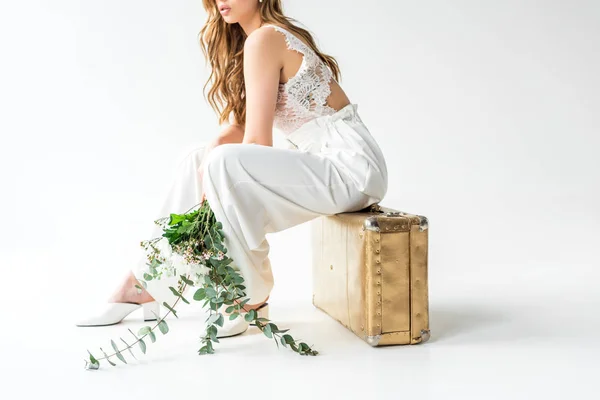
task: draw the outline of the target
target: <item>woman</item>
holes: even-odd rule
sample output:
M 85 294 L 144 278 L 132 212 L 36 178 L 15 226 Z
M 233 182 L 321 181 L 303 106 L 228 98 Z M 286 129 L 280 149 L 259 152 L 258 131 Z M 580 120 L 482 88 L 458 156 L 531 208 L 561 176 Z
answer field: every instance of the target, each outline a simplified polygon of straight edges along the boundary
M 213 142 L 201 146 L 185 158 L 157 218 L 185 212 L 206 198 L 218 221 L 222 223 L 228 255 L 244 277 L 248 301 L 244 310 L 256 309 L 260 315 L 268 318 L 268 298 L 274 282 L 269 257 L 269 245 L 264 234 L 280 231 L 321 216 L 360 210 L 382 200 L 387 191 L 387 167 L 381 150 L 358 115 L 356 103 L 351 103 L 339 84 L 340 70 L 334 58 L 320 52 L 309 32 L 292 24 L 292 19 L 283 15 L 281 0 L 203 0 L 209 19 L 200 32 L 202 49 L 212 67 L 209 103 L 218 112 L 220 124 L 233 119 Z M 155 319 L 163 300 L 171 304 L 176 299 L 167 287 L 176 285 L 177 277 L 148 282 L 148 287 L 139 293 L 135 286 L 147 261 L 143 256 L 138 265 L 131 271 L 99 312 L 78 322 L 77 326 L 99 326 L 117 323 L 134 310 L 143 307 L 145 320 Z M 218 327 L 218 338 L 240 334 L 249 327 L 243 317 L 230 321 L 226 317 L 224 327 Z M 273 127 L 281 131 L 290 145 L 286 148 L 273 148 Z M 162 229 L 155 225 L 150 238 L 162 236 Z

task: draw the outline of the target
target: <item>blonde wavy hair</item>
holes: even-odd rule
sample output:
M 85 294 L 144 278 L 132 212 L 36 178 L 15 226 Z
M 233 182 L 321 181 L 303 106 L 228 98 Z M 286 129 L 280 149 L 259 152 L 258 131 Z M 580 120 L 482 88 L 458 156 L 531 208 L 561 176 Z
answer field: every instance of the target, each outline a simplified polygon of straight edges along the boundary
M 246 110 L 245 87 L 243 71 L 244 43 L 247 36 L 239 24 L 227 24 L 221 17 L 215 0 L 203 0 L 203 5 L 208 15 L 207 21 L 198 34 L 200 44 L 206 60 L 210 64 L 211 73 L 203 89 L 205 97 L 210 105 L 219 117 L 219 126 L 228 120 L 232 112 L 238 124 L 244 125 L 246 118 Z M 281 0 L 265 0 L 259 4 L 260 17 L 263 23 L 270 23 L 281 26 L 305 40 L 319 57 L 330 69 L 336 81 L 340 81 L 341 72 L 338 63 L 333 57 L 323 53 L 319 50 L 310 32 L 293 24 L 294 19 L 283 14 Z M 205 89 L 212 83 L 207 95 Z

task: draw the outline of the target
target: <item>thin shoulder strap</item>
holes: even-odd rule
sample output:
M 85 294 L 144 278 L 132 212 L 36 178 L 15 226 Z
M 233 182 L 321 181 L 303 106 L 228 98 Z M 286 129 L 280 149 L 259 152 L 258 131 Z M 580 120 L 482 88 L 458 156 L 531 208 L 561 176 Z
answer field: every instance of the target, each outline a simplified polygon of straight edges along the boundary
M 296 36 L 286 29 L 274 24 L 265 24 L 261 26 L 270 26 L 284 35 L 286 40 L 287 46 L 290 49 L 295 50 L 301 53 L 306 54 L 307 50 L 306 44 L 296 37 Z

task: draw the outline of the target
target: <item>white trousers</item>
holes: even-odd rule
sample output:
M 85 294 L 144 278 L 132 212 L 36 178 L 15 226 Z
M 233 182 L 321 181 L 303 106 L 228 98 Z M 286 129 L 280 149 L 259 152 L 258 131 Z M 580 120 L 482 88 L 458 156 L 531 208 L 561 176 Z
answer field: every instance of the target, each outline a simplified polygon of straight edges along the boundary
M 357 104 L 351 103 L 332 115 L 319 117 L 305 124 L 286 137 L 290 147 L 284 148 L 236 143 L 217 146 L 207 155 L 202 179 L 198 173 L 206 145 L 201 145 L 182 161 L 158 217 L 167 217 L 170 213 L 182 213 L 199 203 L 203 188 L 217 220 L 223 224 L 227 256 L 233 259 L 232 265 L 238 267 L 245 281 L 248 304 L 263 302 L 271 292 L 274 282 L 269 255 L 270 247 L 265 234 L 278 232 L 321 216 L 360 210 L 383 199 L 387 191 L 388 182 L 387 165 L 380 148 L 358 115 Z M 169 289 L 168 285 L 176 287 L 177 276 L 148 283 L 147 291 L 161 303 L 165 300 L 170 304 L 176 299 Z M 147 261 L 144 255 L 132 272 L 140 279 L 140 272 Z M 162 229 L 156 225 L 149 238 L 162 236 Z

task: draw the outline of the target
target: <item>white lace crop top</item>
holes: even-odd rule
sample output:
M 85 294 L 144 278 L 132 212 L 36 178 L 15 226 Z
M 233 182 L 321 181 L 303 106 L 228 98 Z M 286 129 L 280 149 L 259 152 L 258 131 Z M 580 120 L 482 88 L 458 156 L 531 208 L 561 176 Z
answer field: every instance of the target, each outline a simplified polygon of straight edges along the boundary
M 270 26 L 285 36 L 288 49 L 295 50 L 304 56 L 298 72 L 285 83 L 280 83 L 278 91 L 274 122 L 274 127 L 281 130 L 286 136 L 307 122 L 322 115 L 331 115 L 337 111 L 326 104 L 331 91 L 329 82 L 334 79 L 330 69 L 318 56 L 314 51 L 296 36 L 284 28 L 271 24 L 266 24 L 262 26 Z

